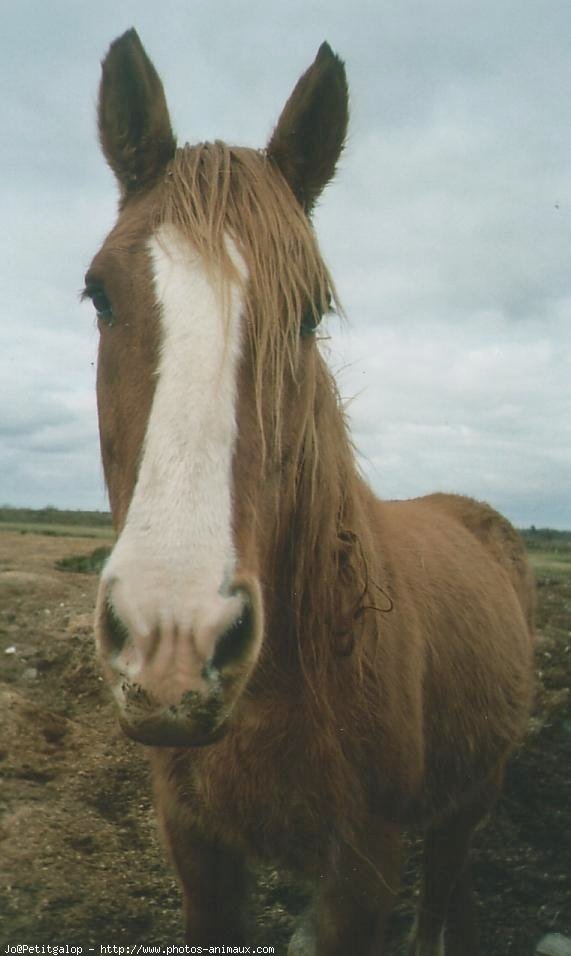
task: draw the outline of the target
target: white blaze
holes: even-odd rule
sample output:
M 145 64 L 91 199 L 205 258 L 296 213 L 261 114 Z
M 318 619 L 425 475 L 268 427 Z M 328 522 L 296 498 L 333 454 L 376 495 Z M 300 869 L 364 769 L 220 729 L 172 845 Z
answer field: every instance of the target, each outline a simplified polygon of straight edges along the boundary
M 229 623 L 240 608 L 240 600 L 224 592 L 235 572 L 235 555 L 232 532 L 232 460 L 236 437 L 237 370 L 240 356 L 242 297 L 238 284 L 230 286 L 225 312 L 211 277 L 193 245 L 174 227 L 162 226 L 149 243 L 161 328 L 161 342 L 156 386 L 141 457 L 139 472 L 126 523 L 104 572 L 114 609 L 129 630 L 144 639 L 155 629 L 181 635 L 193 631 L 197 651 L 207 656 L 210 631 L 219 633 L 227 617 Z M 231 256 L 243 274 L 245 266 L 236 251 L 229 243 Z

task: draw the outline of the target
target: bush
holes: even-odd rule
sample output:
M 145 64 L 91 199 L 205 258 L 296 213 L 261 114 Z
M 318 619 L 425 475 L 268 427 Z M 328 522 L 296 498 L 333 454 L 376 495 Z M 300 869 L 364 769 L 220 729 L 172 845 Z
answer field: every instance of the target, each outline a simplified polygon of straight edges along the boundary
M 85 555 L 74 555 L 60 559 L 55 564 L 57 569 L 63 571 L 90 574 L 99 574 L 101 571 L 112 549 L 108 547 L 98 547 L 92 553 Z

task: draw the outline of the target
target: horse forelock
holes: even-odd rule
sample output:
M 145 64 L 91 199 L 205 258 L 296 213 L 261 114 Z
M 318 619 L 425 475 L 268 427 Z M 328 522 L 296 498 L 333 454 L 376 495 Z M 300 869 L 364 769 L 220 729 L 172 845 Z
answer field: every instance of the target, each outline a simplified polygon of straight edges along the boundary
M 161 198 L 156 211 L 157 224 L 170 223 L 181 229 L 191 240 L 218 283 L 222 301 L 226 302 L 229 283 L 247 283 L 245 299 L 245 329 L 254 361 L 256 404 L 260 424 L 263 429 L 262 390 L 275 394 L 272 418 L 263 436 L 265 443 L 269 429 L 278 444 L 281 434 L 280 419 L 284 381 L 288 372 L 294 375 L 298 364 L 299 334 L 301 318 L 308 307 L 320 315 L 338 302 L 332 280 L 320 254 L 310 223 L 277 169 L 264 152 L 231 146 L 219 141 L 180 148 L 167 171 Z M 228 239 L 233 240 L 245 264 L 247 277 L 239 275 L 228 247 Z

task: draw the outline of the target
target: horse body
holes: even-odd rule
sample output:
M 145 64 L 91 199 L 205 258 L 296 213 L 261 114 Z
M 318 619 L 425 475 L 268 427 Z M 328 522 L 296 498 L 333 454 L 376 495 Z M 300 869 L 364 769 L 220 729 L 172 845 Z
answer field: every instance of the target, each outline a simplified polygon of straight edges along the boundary
M 386 924 L 398 887 L 401 828 L 414 821 L 426 830 L 423 890 L 409 952 L 415 956 L 441 954 L 446 925 L 448 953 L 477 953 L 467 861 L 471 833 L 497 797 L 506 757 L 524 732 L 530 702 L 533 588 L 523 546 L 510 524 L 488 506 L 458 496 L 435 495 L 406 502 L 379 502 L 358 474 L 337 390 L 312 334 L 335 291 L 307 218 L 320 191 L 331 177 L 346 133 L 347 92 L 343 65 L 325 44 L 292 93 L 265 154 L 215 143 L 176 149 L 160 81 L 133 30 L 114 43 L 103 67 L 99 114 L 102 147 L 122 187 L 119 221 L 89 269 L 85 288 L 98 312 L 101 330 L 98 383 L 101 447 L 118 541 L 102 577 L 97 614 L 98 651 L 126 733 L 151 747 L 158 816 L 183 888 L 187 939 L 192 944 L 236 944 L 247 937 L 243 924 L 246 859 L 253 857 L 280 862 L 313 878 L 316 898 L 290 944 L 290 956 L 382 953 Z

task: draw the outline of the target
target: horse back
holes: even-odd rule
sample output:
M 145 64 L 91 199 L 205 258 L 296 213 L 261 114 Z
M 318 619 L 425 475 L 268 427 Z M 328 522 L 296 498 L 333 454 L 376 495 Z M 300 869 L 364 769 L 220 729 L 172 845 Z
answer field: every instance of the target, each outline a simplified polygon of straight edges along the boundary
M 534 632 L 536 603 L 536 595 L 534 577 L 522 537 L 508 520 L 488 504 L 461 495 L 436 493 L 419 500 L 441 510 L 463 526 L 480 541 L 493 560 L 502 567 L 507 574 L 515 591 L 530 632 Z

